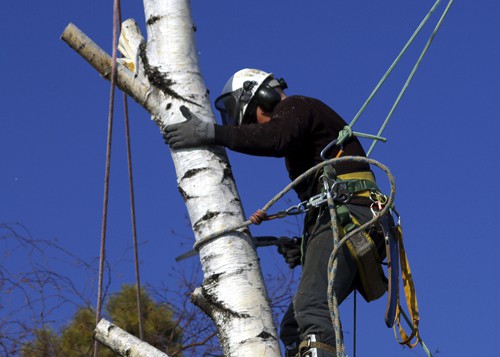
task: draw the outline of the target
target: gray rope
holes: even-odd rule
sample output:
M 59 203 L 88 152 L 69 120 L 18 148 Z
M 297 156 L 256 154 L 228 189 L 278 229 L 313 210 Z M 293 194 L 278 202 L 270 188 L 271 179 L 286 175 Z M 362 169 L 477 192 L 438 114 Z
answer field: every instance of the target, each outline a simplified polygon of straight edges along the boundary
M 339 158 L 329 159 L 314 166 L 299 176 L 289 184 L 281 191 L 265 204 L 261 211 L 266 212 L 280 199 L 287 193 L 307 178 L 308 176 L 316 174 L 316 172 L 324 167 L 324 166 L 337 164 L 343 162 L 363 162 L 377 166 L 384 166 L 382 164 L 375 160 L 359 156 L 344 156 Z M 202 246 L 220 237 L 232 232 L 238 231 L 251 225 L 252 223 L 249 219 L 240 224 L 234 225 L 222 230 L 217 231 L 199 239 L 195 242 L 193 248 L 198 251 L 199 251 Z
M 329 259 L 328 268 L 328 288 L 327 292 L 329 309 L 335 335 L 335 344 L 337 357 L 342 357 L 346 356 L 345 351 L 345 346 L 343 340 L 343 335 L 341 325 L 339 307 L 338 301 L 333 286 L 334 278 L 335 278 L 338 264 L 336 259 L 331 255 Z M 327 189 L 327 202 L 331 219 L 331 226 L 333 238 L 333 243 L 334 251 L 340 247 L 338 226 L 337 223 L 337 216 L 334 202 L 329 189 Z M 329 186 L 325 179 L 325 187 Z
M 344 162 L 358 162 L 376 166 L 380 168 L 387 176 L 391 187 L 389 196 L 386 204 L 381 211 L 370 220 L 347 234 L 340 241 L 339 236 L 336 210 L 330 190 L 326 188 L 327 194 L 327 201 L 331 219 L 331 225 L 334 243 L 334 248 L 330 256 L 328 266 L 328 275 L 329 279 L 328 288 L 328 301 L 330 313 L 335 334 L 337 353 L 337 357 L 346 357 L 337 298 L 336 298 L 333 285 L 337 271 L 337 257 L 339 250 L 347 241 L 351 237 L 361 231 L 366 229 L 372 225 L 393 206 L 396 190 L 394 177 L 390 171 L 386 166 L 375 160 L 360 156 L 345 156 L 339 158 L 329 159 L 318 164 L 308 170 L 294 180 L 268 202 L 261 210 L 266 213 L 279 199 L 309 176 L 317 173 L 317 171 L 328 165 L 332 165 Z M 204 245 L 231 232 L 237 231 L 243 228 L 250 226 L 252 222 L 248 220 L 244 222 L 213 233 L 205 237 L 200 238 L 194 245 L 194 249 L 198 250 Z
M 360 157 L 355 157 L 356 161 L 363 162 L 375 165 L 385 172 L 389 180 L 391 188 L 389 197 L 386 204 L 382 210 L 370 220 L 347 234 L 339 241 L 339 236 L 338 225 L 334 203 L 328 189 L 328 205 L 330 213 L 334 248 L 330 256 L 328 266 L 328 302 L 332 323 L 334 328 L 337 352 L 337 357 L 346 357 L 344 344 L 337 298 L 333 286 L 337 270 L 337 258 L 339 250 L 350 238 L 359 232 L 364 230 L 371 226 L 393 206 L 396 190 L 394 177 L 386 166 L 371 159 Z

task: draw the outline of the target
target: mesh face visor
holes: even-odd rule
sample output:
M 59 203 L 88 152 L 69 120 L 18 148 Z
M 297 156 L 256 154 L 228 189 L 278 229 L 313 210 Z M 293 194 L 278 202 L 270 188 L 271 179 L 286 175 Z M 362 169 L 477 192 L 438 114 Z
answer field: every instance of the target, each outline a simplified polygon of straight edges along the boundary
M 220 112 L 223 125 L 239 125 L 241 122 L 242 109 L 241 105 L 246 103 L 240 103 L 240 99 L 243 91 L 242 87 L 238 90 L 228 93 L 222 95 L 217 98 L 214 103 L 216 108 Z

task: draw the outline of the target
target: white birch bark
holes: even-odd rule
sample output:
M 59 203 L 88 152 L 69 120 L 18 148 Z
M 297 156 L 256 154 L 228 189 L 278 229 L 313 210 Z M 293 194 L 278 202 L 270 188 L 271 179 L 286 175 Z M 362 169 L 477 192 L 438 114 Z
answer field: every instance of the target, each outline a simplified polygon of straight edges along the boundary
M 102 318 L 94 330 L 94 338 L 101 343 L 108 347 L 114 352 L 121 356 L 132 357 L 169 357 L 168 355 L 134 336 L 121 329 L 117 326 Z
M 119 66 L 117 84 L 150 112 L 154 121 L 160 127 L 184 120 L 179 110 L 180 105 L 185 105 L 196 115 L 204 120 L 215 122 L 207 91 L 200 72 L 194 36 L 195 28 L 191 16 L 189 0 L 144 0 L 148 37 L 147 42 L 143 42 L 137 26 L 130 22 L 124 23 L 120 47 L 130 58 L 123 63 L 135 71 L 135 75 L 124 66 Z M 277 333 L 255 249 L 247 233 L 233 232 L 201 246 L 200 257 L 204 278 L 202 286 L 193 293 L 193 301 L 212 318 L 217 327 L 219 339 L 225 356 L 280 356 Z M 224 148 L 218 147 L 206 147 L 197 149 L 171 151 L 177 174 L 179 190 L 185 201 L 196 240 L 244 221 L 244 215 Z M 88 51 L 91 45 L 71 45 L 70 35 L 62 37 L 106 77 L 107 61 L 99 61 L 95 54 L 85 55 L 82 51 Z

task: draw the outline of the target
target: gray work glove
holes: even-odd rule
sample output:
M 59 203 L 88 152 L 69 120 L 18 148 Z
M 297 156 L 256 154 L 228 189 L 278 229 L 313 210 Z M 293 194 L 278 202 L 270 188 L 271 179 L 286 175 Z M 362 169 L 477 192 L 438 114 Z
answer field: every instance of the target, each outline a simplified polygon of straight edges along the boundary
M 297 237 L 292 237 L 288 242 L 280 243 L 278 246 L 278 251 L 284 258 L 289 267 L 292 269 L 301 264 L 301 240 Z
M 187 119 L 186 121 L 166 126 L 163 133 L 163 137 L 166 143 L 173 149 L 189 148 L 213 144 L 214 142 L 214 124 L 212 123 L 202 121 L 196 116 L 185 106 L 181 106 L 180 110 L 183 116 Z

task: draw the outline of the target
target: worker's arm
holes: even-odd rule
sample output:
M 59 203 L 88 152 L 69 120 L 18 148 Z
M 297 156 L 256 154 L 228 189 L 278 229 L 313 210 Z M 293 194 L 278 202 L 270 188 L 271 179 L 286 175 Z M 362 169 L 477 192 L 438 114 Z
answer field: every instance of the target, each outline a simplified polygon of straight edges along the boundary
M 264 124 L 249 124 L 237 126 L 215 126 L 215 143 L 226 147 L 234 151 L 257 156 L 264 156 L 283 157 L 295 152 L 302 150 L 304 144 L 307 139 L 306 136 L 311 130 L 311 110 L 309 104 L 299 97 L 287 98 L 287 103 L 280 103 L 274 110 L 270 121 Z
M 213 144 L 227 147 L 232 150 L 252 155 L 282 157 L 302 148 L 301 146 L 304 141 L 304 136 L 309 130 L 310 109 L 307 103 L 298 98 L 293 101 L 293 110 L 283 110 L 277 109 L 273 114 L 270 122 L 263 124 L 252 124 L 237 126 L 223 126 L 203 121 L 190 112 L 187 107 L 182 106 L 181 111 L 186 121 L 167 126 L 164 130 L 163 136 L 167 144 L 174 149 L 188 148 Z

